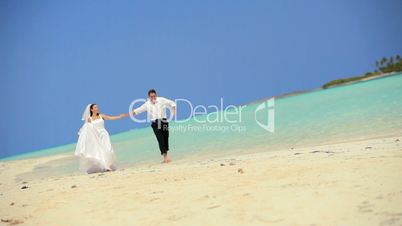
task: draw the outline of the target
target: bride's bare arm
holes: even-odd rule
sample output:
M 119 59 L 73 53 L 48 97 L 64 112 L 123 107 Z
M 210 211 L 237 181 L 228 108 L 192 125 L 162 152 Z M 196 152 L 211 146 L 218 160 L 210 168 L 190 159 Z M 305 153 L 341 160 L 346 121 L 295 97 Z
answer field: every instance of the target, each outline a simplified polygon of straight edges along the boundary
M 121 114 L 118 116 L 111 116 L 103 114 L 101 114 L 102 118 L 106 120 L 116 120 L 124 118 L 128 116 L 127 114 Z

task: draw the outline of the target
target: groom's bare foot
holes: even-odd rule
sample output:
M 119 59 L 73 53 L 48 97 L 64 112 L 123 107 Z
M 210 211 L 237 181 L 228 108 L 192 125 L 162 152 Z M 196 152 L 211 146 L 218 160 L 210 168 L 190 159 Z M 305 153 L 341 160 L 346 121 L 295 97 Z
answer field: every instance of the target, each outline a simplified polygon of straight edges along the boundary
M 163 162 L 166 163 L 168 163 L 172 161 L 168 158 L 167 154 L 163 154 L 163 158 L 164 158 Z

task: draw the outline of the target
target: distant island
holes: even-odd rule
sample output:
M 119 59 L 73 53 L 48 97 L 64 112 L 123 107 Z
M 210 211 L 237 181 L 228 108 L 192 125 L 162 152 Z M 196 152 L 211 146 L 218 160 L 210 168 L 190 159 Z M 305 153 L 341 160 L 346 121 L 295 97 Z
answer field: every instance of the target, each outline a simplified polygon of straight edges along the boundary
M 369 80 L 382 77 L 390 76 L 394 74 L 402 71 L 402 60 L 399 54 L 395 56 L 392 56 L 388 58 L 383 58 L 377 61 L 376 60 L 376 65 L 377 69 L 373 72 L 368 72 L 363 75 L 346 78 L 344 78 L 333 80 L 325 84 L 318 88 L 307 90 L 299 90 L 278 95 L 267 98 L 258 99 L 258 100 L 238 105 L 243 106 L 260 103 L 264 102 L 271 98 L 279 99 L 308 93 L 321 90 L 343 85 Z
M 373 72 L 368 72 L 363 75 L 346 78 L 344 78 L 333 80 L 323 85 L 322 88 L 325 89 L 336 86 L 348 84 L 355 82 L 368 80 L 374 78 L 386 76 L 394 73 L 402 71 L 402 61 L 401 56 L 397 55 L 394 57 L 392 56 L 388 58 L 383 58 L 377 61 L 376 60 L 376 65 L 377 69 Z
M 402 60 L 399 54 L 395 56 L 388 58 L 383 58 L 377 61 L 376 60 L 376 65 L 377 69 L 373 72 L 368 72 L 363 75 L 346 78 L 344 78 L 333 80 L 323 85 L 319 88 L 308 90 L 299 90 L 282 94 L 281 95 L 273 96 L 276 99 L 289 97 L 312 92 L 320 90 L 348 84 L 369 80 L 382 77 L 389 76 L 402 71 Z M 254 104 L 263 102 L 273 97 L 268 97 L 270 98 L 265 98 L 254 101 L 242 105 Z

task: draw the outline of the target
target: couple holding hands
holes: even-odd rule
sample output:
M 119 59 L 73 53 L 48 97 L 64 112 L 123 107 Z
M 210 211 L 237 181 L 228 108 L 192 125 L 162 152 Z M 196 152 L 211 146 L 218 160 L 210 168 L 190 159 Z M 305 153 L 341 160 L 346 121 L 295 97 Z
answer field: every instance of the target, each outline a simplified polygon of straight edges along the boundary
M 169 107 L 171 108 L 172 119 L 176 112 L 176 106 L 175 102 L 163 97 L 158 97 L 155 89 L 148 90 L 148 100 L 143 104 L 131 112 L 126 114 L 122 114 L 118 116 L 111 116 L 100 113 L 97 104 L 88 104 L 83 114 L 82 119 L 85 123 L 81 128 L 79 132 L 79 137 L 74 154 L 79 157 L 80 163 L 80 170 L 88 173 L 92 173 L 116 170 L 116 156 L 112 147 L 109 134 L 104 126 L 104 120 L 115 120 L 128 117 L 130 114 L 137 115 L 143 112 L 147 111 L 148 117 L 151 121 L 151 125 L 159 145 L 159 149 L 163 158 L 163 163 L 168 163 L 171 161 L 168 156 L 169 146 L 169 124 L 166 117 L 166 108 Z

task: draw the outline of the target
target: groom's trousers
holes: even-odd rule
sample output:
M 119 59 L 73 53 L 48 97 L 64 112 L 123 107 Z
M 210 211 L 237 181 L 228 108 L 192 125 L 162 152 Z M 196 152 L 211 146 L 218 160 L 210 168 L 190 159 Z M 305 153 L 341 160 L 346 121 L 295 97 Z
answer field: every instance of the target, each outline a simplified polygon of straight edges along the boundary
M 169 149 L 169 140 L 168 142 L 169 134 L 169 124 L 165 118 L 161 119 L 153 120 L 151 126 L 157 139 L 159 146 L 159 147 L 161 154 L 162 155 L 167 153 Z

